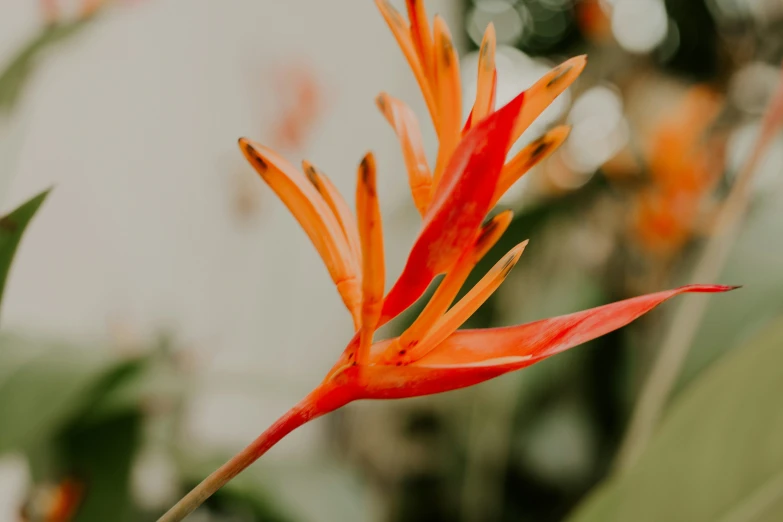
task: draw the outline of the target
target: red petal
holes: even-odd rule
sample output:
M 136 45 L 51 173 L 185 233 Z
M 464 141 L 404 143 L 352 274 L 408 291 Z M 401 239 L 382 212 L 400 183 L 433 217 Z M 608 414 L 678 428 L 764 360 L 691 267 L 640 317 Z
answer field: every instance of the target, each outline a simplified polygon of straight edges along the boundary
M 626 325 L 668 299 L 681 293 L 696 292 L 708 293 L 729 291 L 738 287 L 712 285 L 691 285 L 672 290 L 645 295 L 576 313 L 512 327 L 458 331 L 423 358 L 408 366 L 384 366 L 376 365 L 363 368 L 357 377 L 366 398 L 402 398 L 443 392 L 472 385 L 530 365 L 543 359 L 594 339 Z M 373 347 L 373 356 L 377 359 L 392 340 L 379 343 Z
M 436 190 L 427 213 L 424 217 L 423 229 L 413 247 L 400 277 L 385 299 L 381 323 L 397 315 L 420 297 L 435 276 L 448 270 L 471 243 L 489 209 L 510 142 L 511 133 L 524 98 L 524 92 L 469 131 L 457 147 Z

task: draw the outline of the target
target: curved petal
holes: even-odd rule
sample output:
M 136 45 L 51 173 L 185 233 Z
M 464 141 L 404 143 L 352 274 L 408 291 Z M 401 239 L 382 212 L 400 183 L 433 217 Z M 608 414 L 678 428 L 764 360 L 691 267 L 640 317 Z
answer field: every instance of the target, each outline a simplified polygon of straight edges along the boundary
M 328 177 L 313 165 L 306 161 L 302 162 L 303 169 L 310 181 L 326 202 L 339 222 L 354 259 L 357 267 L 358 267 L 361 261 L 361 247 L 358 232 L 357 223 L 349 207 L 337 189 Z
M 385 299 L 381 323 L 397 315 L 419 298 L 436 275 L 448 271 L 474 240 L 478 229 L 490 208 L 491 202 L 510 142 L 510 134 L 524 98 L 524 93 L 471 129 L 458 145 L 437 188 L 427 213 L 424 218 L 423 228 L 412 248 L 402 274 Z
M 440 16 L 436 15 L 434 22 L 434 79 L 433 86 L 437 108 L 437 115 L 436 130 L 439 141 L 438 153 L 433 178 L 433 187 L 436 188 L 445 168 L 459 141 L 461 134 L 462 109 L 459 58 L 453 45 L 451 35 L 445 22 Z
M 432 178 L 423 146 L 422 136 L 414 113 L 409 107 L 402 102 L 385 93 L 381 93 L 376 99 L 376 104 L 394 129 L 400 142 L 406 167 L 408 173 L 409 183 L 414 203 L 422 216 L 424 216 L 429 205 L 431 193 Z
M 384 359 L 384 364 L 393 364 L 400 360 L 404 363 L 411 360 L 415 360 L 427 352 L 422 352 L 416 348 L 420 342 L 446 312 L 476 264 L 500 238 L 511 223 L 513 212 L 508 210 L 495 216 L 483 226 L 480 233 L 473 246 L 463 254 L 453 268 L 446 274 L 428 303 L 410 327 L 403 332 L 394 346 L 390 347 Z
M 623 326 L 673 296 L 688 292 L 724 292 L 738 287 L 711 285 L 692 285 L 672 290 L 634 298 L 573 314 L 544 320 L 515 327 L 458 331 L 419 361 L 409 365 L 355 367 L 349 370 L 359 389 L 360 398 L 380 399 L 405 398 L 444 392 L 473 385 L 530 365 L 550 356 L 591 340 Z M 373 357 L 378 360 L 393 340 L 387 340 L 373 346 Z
M 241 137 L 239 141 L 240 148 L 248 161 L 285 204 L 303 228 L 321 256 L 347 308 L 353 315 L 360 298 L 359 284 L 355 264 L 341 226 L 329 206 L 312 184 L 288 162 L 270 149 Z
M 645 295 L 571 314 L 537 321 L 517 326 L 486 329 L 458 331 L 415 364 L 428 365 L 450 365 L 473 364 L 479 361 L 512 356 L 529 356 L 536 360 L 550 356 L 591 340 L 624 326 L 674 296 L 685 293 L 712 293 L 732 290 L 738 287 L 716 285 L 689 285 L 670 290 Z
M 410 32 L 413 43 L 425 73 L 431 79 L 432 77 L 432 56 L 433 42 L 424 5 L 424 0 L 407 0 L 406 5 L 410 22 Z
M 493 199 L 493 206 L 505 193 L 510 187 L 534 166 L 547 157 L 559 147 L 569 135 L 571 126 L 563 125 L 552 129 L 529 144 L 520 151 L 509 161 L 505 164 L 498 181 Z
M 489 105 L 489 110 L 488 114 L 491 114 L 495 110 L 497 79 L 497 71 L 495 70 L 492 75 Z M 462 131 L 463 137 L 473 126 L 473 109 L 471 109 Z
M 360 346 L 357 351 L 356 360 L 358 364 L 365 364 L 369 349 L 380 315 L 384 291 L 385 275 L 384 254 L 381 217 L 376 187 L 376 172 L 374 156 L 369 152 L 359 165 L 356 198 L 358 225 L 362 250 L 362 293 Z
M 476 123 L 484 118 L 493 110 L 496 75 L 495 61 L 496 41 L 496 36 L 494 26 L 491 22 L 487 27 L 480 47 L 478 65 L 477 92 L 471 115 L 471 122 L 475 119 Z
M 506 278 L 521 256 L 528 242 L 524 241 L 515 247 L 496 263 L 493 267 L 473 288 L 438 320 L 424 338 L 415 348 L 416 354 L 409 354 L 410 360 L 415 361 L 429 352 L 441 343 L 461 326 L 494 292 Z
M 398 11 L 390 4 L 388 0 L 376 0 L 376 5 L 387 23 L 411 68 L 418 83 L 433 122 L 437 122 L 437 104 L 432 91 L 427 75 L 423 66 L 419 59 L 414 41 L 411 36 L 411 33 L 409 25 Z
M 515 128 L 512 137 L 514 143 L 530 125 L 566 88 L 572 84 L 581 73 L 586 65 L 586 56 L 582 55 L 570 59 L 556 67 L 549 72 L 526 91 L 526 101 L 515 124 Z
M 480 365 L 447 366 L 443 367 L 436 366 L 428 367 L 418 365 L 380 366 L 354 366 L 344 370 L 346 379 L 355 383 L 356 390 L 355 395 L 357 399 L 390 399 L 405 398 L 436 394 L 470 386 L 532 364 L 529 358 L 514 358 L 499 361 L 495 364 L 486 366 Z

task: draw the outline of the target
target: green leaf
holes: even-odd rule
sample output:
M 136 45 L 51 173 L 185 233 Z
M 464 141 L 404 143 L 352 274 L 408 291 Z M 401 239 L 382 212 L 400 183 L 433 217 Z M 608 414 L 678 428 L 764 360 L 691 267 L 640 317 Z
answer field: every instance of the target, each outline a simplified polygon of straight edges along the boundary
M 91 422 L 85 423 L 77 422 L 68 428 L 59 439 L 58 449 L 62 456 L 62 471 L 82 481 L 85 485 L 85 496 L 77 511 L 73 522 L 102 522 L 110 520 L 118 522 L 136 520 L 132 500 L 130 483 L 133 460 L 141 441 L 143 416 L 138 409 L 105 419 L 98 423 Z
M 3 294 L 9 271 L 16 251 L 22 236 L 30 221 L 36 213 L 40 206 L 47 197 L 49 190 L 46 190 L 26 202 L 10 213 L 0 218 L 0 303 L 2 303 Z
M 783 242 L 769 239 L 780 235 L 780 224 L 783 220 L 783 209 L 779 203 L 783 193 L 779 191 L 769 196 L 769 200 L 758 204 L 749 215 L 727 261 L 726 267 L 716 282 L 735 282 L 743 285 L 743 289 L 730 299 L 711 299 L 680 379 L 680 386 L 686 386 L 706 368 L 731 349 L 741 344 L 771 320 L 783 314 L 783 272 L 780 268 L 780 261 L 783 257 Z
M 731 352 L 707 371 L 678 397 L 637 466 L 623 475 L 611 479 L 588 499 L 570 520 L 574 522 L 660 522 L 764 522 L 783 519 L 783 409 L 780 402 L 783 395 L 783 321 L 777 321 L 748 343 Z
M 50 343 L 9 336 L 5 334 L 0 337 L 0 454 L 7 451 L 28 449 L 48 439 L 98 399 L 96 392 L 106 389 L 105 383 L 127 362 L 110 356 L 101 350 L 79 348 L 59 343 Z

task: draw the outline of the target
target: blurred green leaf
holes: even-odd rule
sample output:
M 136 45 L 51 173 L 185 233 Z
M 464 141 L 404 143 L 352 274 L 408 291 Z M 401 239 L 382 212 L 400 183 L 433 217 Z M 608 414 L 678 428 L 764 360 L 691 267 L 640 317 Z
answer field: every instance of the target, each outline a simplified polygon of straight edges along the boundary
M 624 475 L 611 479 L 588 499 L 570 520 L 574 522 L 610 521 L 755 522 L 783 520 L 783 410 L 779 404 L 783 392 L 783 321 L 777 321 L 750 342 L 729 354 L 711 368 L 676 400 L 638 465 Z
M 59 343 L 47 343 L 2 334 L 0 338 L 0 454 L 12 450 L 27 449 L 49 439 L 99 398 L 127 362 L 111 356 L 100 350 L 79 348 Z
M 63 472 L 83 482 L 85 486 L 85 496 L 78 510 L 73 522 L 103 522 L 110 520 L 118 522 L 135 520 L 130 485 L 132 463 L 141 439 L 142 415 L 140 411 L 129 411 L 109 418 L 104 418 L 100 423 L 88 422 L 77 422 L 67 428 L 58 441 L 57 447 L 62 457 L 61 467 Z
M 26 202 L 10 213 L 0 218 L 0 303 L 2 303 L 2 299 L 7 278 L 13 259 L 22 236 L 27 226 L 49 193 L 47 189 Z
M 733 248 L 725 269 L 717 282 L 743 285 L 743 290 L 734 293 L 731 299 L 711 299 L 707 311 L 688 357 L 680 382 L 686 386 L 706 368 L 733 347 L 739 346 L 772 319 L 783 315 L 783 272 L 780 268 L 780 263 L 783 258 L 783 242 L 769 239 L 780 236 L 780 224 L 783 219 L 783 207 L 780 203 L 783 193 L 779 190 L 754 208 Z

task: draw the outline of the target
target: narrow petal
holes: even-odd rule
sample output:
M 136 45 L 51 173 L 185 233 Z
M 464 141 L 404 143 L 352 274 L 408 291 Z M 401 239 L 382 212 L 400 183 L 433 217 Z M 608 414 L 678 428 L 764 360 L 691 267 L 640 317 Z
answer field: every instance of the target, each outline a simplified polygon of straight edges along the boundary
M 326 202 L 310 182 L 289 163 L 271 150 L 261 145 L 243 138 L 239 140 L 239 147 L 249 162 L 289 209 L 305 231 L 322 258 L 348 310 L 353 314 L 357 313 L 356 308 L 360 302 L 359 284 L 351 252 L 340 225 Z
M 437 103 L 437 116 L 436 129 L 439 140 L 439 147 L 433 179 L 433 185 L 436 186 L 459 140 L 461 133 L 462 111 L 459 59 L 453 45 L 451 35 L 445 22 L 441 17 L 436 15 L 434 22 L 434 47 L 435 99 Z
M 586 64 L 586 56 L 582 55 L 570 59 L 553 69 L 527 90 L 525 91 L 526 99 L 516 123 L 512 138 L 514 143 L 537 117 L 569 86 L 573 83 L 583 70 Z
M 400 336 L 399 341 L 388 354 L 384 363 L 392 364 L 400 360 L 405 364 L 418 359 L 426 353 L 418 349 L 418 345 L 448 309 L 469 275 L 477 263 L 499 239 L 508 227 L 513 216 L 513 212 L 508 210 L 499 214 L 485 224 L 472 248 L 463 253 L 453 269 L 448 272 L 440 283 L 437 289 L 424 309 L 408 329 Z
M 535 165 L 547 157 L 563 143 L 570 133 L 570 126 L 565 125 L 556 127 L 532 142 L 520 151 L 504 166 L 499 178 L 493 199 L 493 206 L 505 193 L 508 189 Z
M 362 250 L 362 287 L 361 328 L 360 345 L 357 351 L 356 360 L 358 364 L 365 364 L 374 333 L 380 317 L 383 299 L 385 276 L 384 255 L 381 216 L 376 187 L 376 170 L 374 156 L 369 152 L 359 165 L 356 199 L 358 224 Z
M 497 73 L 496 69 L 493 73 L 491 86 L 489 106 L 490 108 L 489 113 L 491 113 L 495 110 L 497 78 Z M 470 129 L 473 125 L 473 109 L 472 108 L 463 128 L 462 133 L 463 137 Z
M 673 290 L 651 294 L 572 314 L 513 327 L 457 331 L 422 359 L 408 366 L 387 366 L 375 365 L 354 369 L 354 376 L 363 398 L 381 399 L 402 398 L 440 393 L 473 385 L 533 364 L 545 358 L 596 338 L 624 326 L 673 296 L 688 292 L 724 292 L 737 287 L 710 285 L 692 285 Z M 393 340 L 379 342 L 373 348 L 373 357 L 379 359 Z
M 433 68 L 432 62 L 433 42 L 425 9 L 423 0 L 406 0 L 406 5 L 410 22 L 410 32 L 414 46 L 425 73 L 431 80 Z
M 459 144 L 446 169 L 425 217 L 422 230 L 412 248 L 402 274 L 385 299 L 381 323 L 396 316 L 420 297 L 435 276 L 450 269 L 462 253 L 473 241 L 480 225 L 490 208 L 491 200 L 508 149 L 510 133 L 525 95 L 521 95 L 471 129 Z
M 376 99 L 376 104 L 394 129 L 400 141 L 405 162 L 414 203 L 423 217 L 430 202 L 432 178 L 427 161 L 420 130 L 414 113 L 407 105 L 387 94 L 381 93 Z
M 494 292 L 506 278 L 521 256 L 527 244 L 526 240 L 515 247 L 496 263 L 490 271 L 460 300 L 442 317 L 438 320 L 422 341 L 416 346 L 420 358 L 441 343 L 461 326 Z
M 424 68 L 418 57 L 415 45 L 411 36 L 409 25 L 398 11 L 386 0 L 375 0 L 376 5 L 387 23 L 411 68 L 418 83 L 433 122 L 437 121 L 437 105 Z
M 488 329 L 458 331 L 417 363 L 422 365 L 465 364 L 490 359 L 513 356 L 530 356 L 536 360 L 550 356 L 601 336 L 626 325 L 670 298 L 680 294 L 692 292 L 703 293 L 725 292 L 738 287 L 715 285 L 691 285 L 632 298 L 572 314 L 541 320 L 517 326 Z
M 302 164 L 304 171 L 310 181 L 329 206 L 339 223 L 355 261 L 357 268 L 361 266 L 361 247 L 358 232 L 357 223 L 351 210 L 339 192 L 328 177 L 313 165 L 307 161 L 303 161 Z
M 480 121 L 488 115 L 493 108 L 496 72 L 495 65 L 496 37 L 494 26 L 491 22 L 487 27 L 480 47 L 478 65 L 477 92 L 471 116 L 471 120 Z

